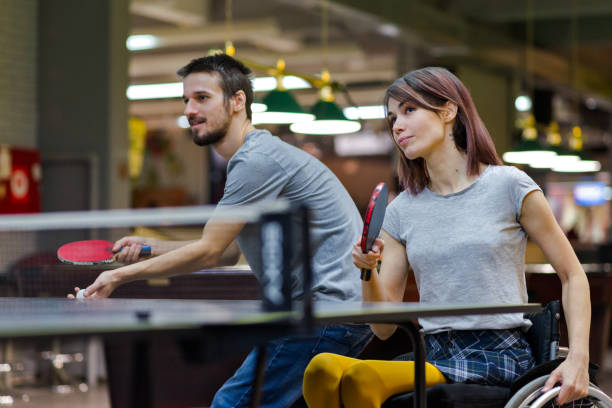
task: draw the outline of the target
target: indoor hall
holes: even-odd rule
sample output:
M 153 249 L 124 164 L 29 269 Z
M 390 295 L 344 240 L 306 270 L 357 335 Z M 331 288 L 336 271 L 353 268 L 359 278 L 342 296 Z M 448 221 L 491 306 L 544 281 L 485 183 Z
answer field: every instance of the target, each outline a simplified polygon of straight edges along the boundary
M 0 100 L 0 213 L 41 215 L 69 211 L 177 208 L 218 204 L 225 190 L 227 160 L 210 146 L 195 146 L 184 111 L 183 90 L 176 71 L 194 58 L 224 49 L 254 71 L 253 125 L 318 158 L 340 181 L 364 218 L 373 188 L 380 182 L 388 184 L 389 202 L 402 192 L 397 172 L 399 155 L 385 119 L 384 96 L 387 87 L 404 73 L 426 66 L 443 66 L 464 81 L 504 163 L 522 170 L 538 184 L 588 277 L 591 300 L 590 359 L 601 366 L 600 381 L 610 395 L 611 302 L 610 167 L 612 136 L 612 5 L 607 1 L 485 0 L 382 2 L 351 0 L 115 0 L 92 2 L 69 0 L 1 0 L 0 49 L 2 88 Z M 121 352 L 110 363 L 101 339 L 30 339 L 2 344 L 1 384 L 7 396 L 31 398 L 27 406 L 54 401 L 65 407 L 72 398 L 77 406 L 110 406 L 112 386 L 123 400 L 130 368 L 117 363 L 131 359 Z M 0 232 L 0 280 L 3 297 L 62 298 L 76 286 L 91 284 L 103 269 L 98 266 L 65 268 L 50 249 L 75 239 L 120 239 L 122 233 L 171 240 L 199 239 L 203 226 L 191 221 L 172 226 L 134 224 L 122 230 L 91 229 L 50 234 L 48 241 L 33 233 Z M 186 276 L 134 282 L 124 286 L 112 296 L 135 299 L 250 300 L 261 298 L 259 286 L 243 255 L 235 267 L 208 269 Z M 161 342 L 152 346 L 161 364 L 153 368 L 154 400 L 175 402 L 176 406 L 209 406 L 214 393 L 244 358 L 243 351 L 222 361 L 189 364 L 178 347 Z M 528 302 L 544 303 L 561 298 L 561 285 L 543 251 L 528 239 L 525 257 Z M 384 342 L 375 339 L 363 353 L 374 358 L 392 358 L 409 348 L 409 338 L 399 333 Z M 320 107 L 331 109 L 342 128 L 332 128 L 330 122 L 320 124 L 278 119 L 273 113 L 321 115 Z M 407 302 L 419 299 L 415 280 L 408 279 L 403 297 Z M 294 101 L 292 113 L 287 102 L 275 106 L 279 94 Z M 561 344 L 567 345 L 565 322 L 561 324 Z M 183 376 L 165 368 L 175 364 Z M 109 371 L 123 373 L 110 379 Z

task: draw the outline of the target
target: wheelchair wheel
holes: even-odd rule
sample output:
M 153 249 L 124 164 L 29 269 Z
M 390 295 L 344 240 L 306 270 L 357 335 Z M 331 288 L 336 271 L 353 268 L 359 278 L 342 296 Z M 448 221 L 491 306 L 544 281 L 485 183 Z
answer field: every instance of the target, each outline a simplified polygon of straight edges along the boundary
M 612 408 L 612 399 L 605 394 L 596 386 L 591 383 L 589 387 L 589 395 L 585 398 L 565 404 L 561 405 L 555 402 L 560 387 L 556 387 L 545 394 L 541 394 L 541 389 L 549 376 L 543 376 L 533 380 L 514 394 L 510 400 L 506 403 L 505 408 L 556 408 L 583 407 Z

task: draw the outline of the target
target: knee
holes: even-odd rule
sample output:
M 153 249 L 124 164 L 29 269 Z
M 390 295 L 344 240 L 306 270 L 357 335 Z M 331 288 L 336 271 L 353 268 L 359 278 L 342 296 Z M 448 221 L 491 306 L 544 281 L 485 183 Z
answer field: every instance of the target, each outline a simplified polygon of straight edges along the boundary
M 328 384 L 339 384 L 342 377 L 342 367 L 337 361 L 334 354 L 330 353 L 322 353 L 315 356 L 310 362 L 306 368 L 304 375 L 304 387 L 313 386 L 322 386 Z
M 362 400 L 366 399 L 370 400 L 383 391 L 384 386 L 377 372 L 366 362 L 358 362 L 347 369 L 342 377 L 340 389 L 341 388 L 342 398 L 346 405 L 350 400 Z

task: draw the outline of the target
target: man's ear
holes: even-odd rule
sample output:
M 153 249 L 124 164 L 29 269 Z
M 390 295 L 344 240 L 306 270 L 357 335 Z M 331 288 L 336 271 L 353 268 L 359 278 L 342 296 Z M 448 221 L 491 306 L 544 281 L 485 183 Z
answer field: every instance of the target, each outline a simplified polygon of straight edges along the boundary
M 458 107 L 456 104 L 450 101 L 447 101 L 444 105 L 441 113 L 443 118 L 445 122 L 451 122 L 456 118 Z
M 246 109 L 246 95 L 244 91 L 243 90 L 239 90 L 232 96 L 231 101 L 232 110 L 235 112 L 238 112 Z

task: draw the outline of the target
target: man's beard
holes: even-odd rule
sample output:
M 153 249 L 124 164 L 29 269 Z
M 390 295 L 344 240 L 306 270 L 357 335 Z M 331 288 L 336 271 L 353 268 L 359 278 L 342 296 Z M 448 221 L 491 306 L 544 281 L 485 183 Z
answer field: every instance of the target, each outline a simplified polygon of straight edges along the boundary
M 228 131 L 230 123 L 229 114 L 222 123 L 215 129 L 213 129 L 204 134 L 200 136 L 196 130 L 192 130 L 192 135 L 194 143 L 200 146 L 204 146 L 217 143 L 224 138 Z

